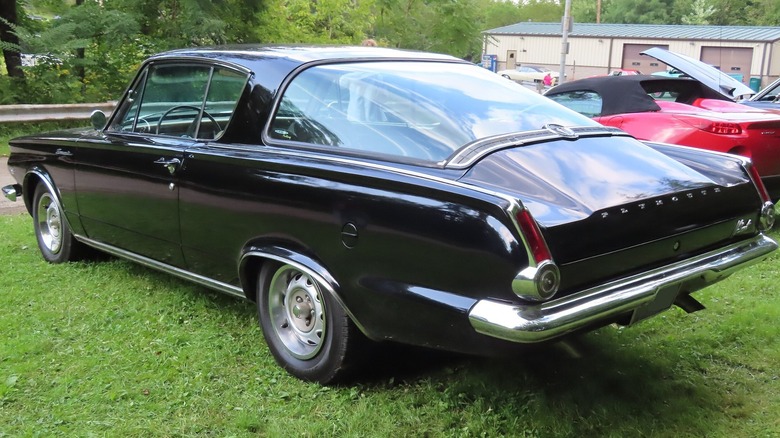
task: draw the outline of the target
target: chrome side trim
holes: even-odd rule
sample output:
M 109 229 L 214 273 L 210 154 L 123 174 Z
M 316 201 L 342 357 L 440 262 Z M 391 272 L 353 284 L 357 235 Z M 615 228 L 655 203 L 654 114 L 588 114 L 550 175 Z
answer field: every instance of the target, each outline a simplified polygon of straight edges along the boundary
M 164 272 L 214 290 L 242 299 L 246 299 L 244 292 L 240 287 L 217 281 L 204 276 L 187 271 L 183 269 L 160 262 L 138 254 L 100 242 L 96 241 L 80 235 L 73 236 L 79 241 L 94 248 L 121 258 L 130 260 L 150 268 Z
M 484 299 L 476 303 L 469 312 L 469 320 L 477 332 L 498 338 L 520 343 L 533 343 L 553 339 L 600 321 L 606 321 L 621 314 L 634 310 L 653 301 L 659 291 L 670 286 L 680 286 L 682 291 L 691 292 L 724 279 L 737 270 L 762 260 L 778 247 L 777 242 L 762 234 L 754 238 L 649 271 L 588 289 L 559 299 L 543 303 L 516 304 Z
M 466 169 L 482 158 L 498 150 L 508 148 L 564 138 L 574 138 L 546 129 L 498 135 L 477 140 L 466 145 L 457 151 L 446 160 L 443 167 L 447 169 Z M 601 126 L 594 127 L 580 127 L 564 128 L 577 137 L 606 136 L 623 136 L 630 137 L 629 134 L 617 128 Z

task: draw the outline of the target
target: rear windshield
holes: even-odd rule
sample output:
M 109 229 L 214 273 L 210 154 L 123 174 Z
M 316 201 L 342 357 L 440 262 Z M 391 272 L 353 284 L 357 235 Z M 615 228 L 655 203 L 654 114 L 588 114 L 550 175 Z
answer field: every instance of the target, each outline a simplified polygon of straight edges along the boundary
M 437 162 L 445 159 L 462 146 L 479 139 L 496 135 L 542 129 L 544 125 L 552 123 L 568 126 L 595 126 L 595 122 L 503 77 L 477 66 L 462 64 L 427 62 L 366 62 L 316 66 L 301 72 L 287 87 L 268 134 L 273 139 L 336 147 Z

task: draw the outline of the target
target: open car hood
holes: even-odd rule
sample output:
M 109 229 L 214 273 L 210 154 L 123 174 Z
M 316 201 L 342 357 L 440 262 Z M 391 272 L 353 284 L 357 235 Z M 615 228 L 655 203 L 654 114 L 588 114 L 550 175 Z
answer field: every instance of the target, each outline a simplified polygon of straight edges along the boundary
M 705 63 L 695 59 L 660 48 L 656 47 L 644 51 L 640 54 L 651 57 L 664 63 L 676 69 L 697 80 L 709 88 L 721 94 L 725 97 L 733 101 L 743 98 L 746 98 L 755 93 L 752 89 L 723 72 Z

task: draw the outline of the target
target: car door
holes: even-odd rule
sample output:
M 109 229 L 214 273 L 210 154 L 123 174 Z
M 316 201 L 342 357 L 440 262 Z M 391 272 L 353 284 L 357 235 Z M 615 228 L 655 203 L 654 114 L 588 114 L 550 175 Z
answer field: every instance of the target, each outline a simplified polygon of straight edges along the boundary
M 197 143 L 200 116 L 212 67 L 205 64 L 163 63 L 150 63 L 143 69 L 99 138 L 84 140 L 78 154 L 75 175 L 76 196 L 82 223 L 88 238 L 174 266 L 185 266 L 181 249 L 178 204 L 179 191 L 178 185 L 184 159 L 184 151 Z

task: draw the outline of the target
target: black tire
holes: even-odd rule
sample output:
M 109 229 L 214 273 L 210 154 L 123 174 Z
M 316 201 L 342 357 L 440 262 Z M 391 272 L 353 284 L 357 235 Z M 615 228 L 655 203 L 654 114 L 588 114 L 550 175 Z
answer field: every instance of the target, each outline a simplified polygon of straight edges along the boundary
M 295 377 L 322 384 L 332 384 L 343 380 L 348 376 L 359 348 L 357 344 L 365 339 L 341 306 L 316 279 L 294 266 L 272 262 L 266 262 L 258 277 L 257 305 L 259 322 L 266 342 L 277 363 Z
M 32 213 L 34 228 L 39 249 L 44 259 L 52 263 L 62 263 L 80 259 L 83 252 L 83 245 L 76 241 L 69 227 L 58 199 L 48 188 L 44 183 L 37 185 L 33 198 Z

